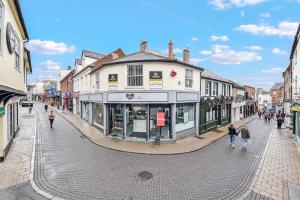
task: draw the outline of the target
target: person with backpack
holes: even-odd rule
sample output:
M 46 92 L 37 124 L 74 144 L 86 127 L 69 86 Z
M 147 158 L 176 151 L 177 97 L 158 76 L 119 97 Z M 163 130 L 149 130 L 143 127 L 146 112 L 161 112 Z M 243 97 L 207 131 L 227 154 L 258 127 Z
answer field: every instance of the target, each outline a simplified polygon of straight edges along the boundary
M 250 133 L 248 129 L 244 124 L 240 129 L 241 142 L 241 146 L 242 150 L 247 151 L 247 146 L 249 142 L 250 144 Z
M 229 130 L 228 134 L 230 139 L 230 146 L 233 150 L 235 147 L 235 139 L 238 134 L 237 133 L 235 128 L 232 123 L 231 123 L 228 128 L 228 132 Z

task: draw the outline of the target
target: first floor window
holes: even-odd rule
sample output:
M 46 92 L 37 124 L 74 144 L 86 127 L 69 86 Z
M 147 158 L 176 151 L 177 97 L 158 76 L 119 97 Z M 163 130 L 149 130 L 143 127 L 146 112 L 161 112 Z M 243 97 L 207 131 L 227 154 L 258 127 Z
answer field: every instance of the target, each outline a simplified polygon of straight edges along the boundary
M 225 95 L 230 96 L 231 89 L 230 85 L 227 85 L 227 91 L 226 89 L 227 94 Z
M 211 96 L 211 82 L 210 81 L 206 81 L 205 84 L 205 96 Z
M 185 72 L 185 87 L 190 88 L 194 87 L 193 86 L 193 70 L 189 69 L 186 69 Z
M 96 72 L 95 75 L 96 85 L 96 89 L 100 89 L 100 85 L 99 76 L 99 72 Z
M 3 29 L 4 13 L 4 5 L 3 5 L 1 0 L 0 1 L 0 52 L 2 52 L 2 43 L 4 35 L 3 33 Z
M 130 86 L 143 86 L 143 66 L 141 65 L 128 65 L 127 68 L 127 85 Z
M 226 96 L 226 84 L 222 84 L 222 95 L 225 96 Z
M 217 82 L 213 82 L 213 90 L 212 95 L 214 96 L 218 96 L 218 83 Z
M 16 57 L 15 62 L 15 66 L 17 70 L 20 70 L 20 41 L 15 32 L 15 59 Z

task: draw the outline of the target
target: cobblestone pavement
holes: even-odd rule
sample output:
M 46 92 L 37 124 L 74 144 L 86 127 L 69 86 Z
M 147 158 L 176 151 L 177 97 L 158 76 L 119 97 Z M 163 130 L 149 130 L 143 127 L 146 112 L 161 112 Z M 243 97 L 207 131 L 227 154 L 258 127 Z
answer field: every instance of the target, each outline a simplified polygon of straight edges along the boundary
M 128 153 L 111 150 L 97 146 L 92 143 L 62 117 L 58 115 L 55 120 L 54 129 L 50 130 L 46 114 L 39 105 L 39 123 L 37 136 L 36 157 L 34 179 L 39 188 L 55 196 L 67 199 L 147 199 L 230 199 L 235 199 L 247 191 L 253 177 L 273 125 L 265 123 L 261 120 L 254 120 L 248 126 L 252 134 L 252 141 L 247 152 L 241 151 L 238 147 L 234 150 L 229 148 L 227 136 L 199 151 L 185 154 L 173 155 L 147 155 Z M 147 181 L 138 178 L 138 174 L 143 171 L 147 171 L 153 173 L 153 178 Z
M 30 175 L 31 165 L 31 160 L 33 147 L 34 135 L 35 123 L 34 125 L 35 116 L 33 113 L 31 114 L 28 113 L 28 109 L 20 107 L 20 129 L 15 138 L 14 139 L 12 146 L 5 160 L 0 163 L 0 173 L 1 171 L 0 180 L 0 189 L 5 188 L 23 183 L 28 181 Z
M 288 183 L 300 184 L 300 156 L 297 152 L 296 146 L 293 135 L 291 130 L 286 128 L 284 129 L 275 129 L 273 133 L 264 159 L 262 164 L 259 168 L 259 173 L 255 179 L 251 187 L 255 193 L 277 200 L 282 199 L 288 199 Z

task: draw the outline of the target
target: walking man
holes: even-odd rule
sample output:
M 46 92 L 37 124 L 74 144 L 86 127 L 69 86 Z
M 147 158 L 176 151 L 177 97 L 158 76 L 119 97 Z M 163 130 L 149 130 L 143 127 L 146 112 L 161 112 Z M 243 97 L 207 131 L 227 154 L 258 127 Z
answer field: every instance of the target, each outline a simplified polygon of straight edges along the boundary
M 250 141 L 250 133 L 248 129 L 245 125 L 243 125 L 240 130 L 241 138 L 241 146 L 242 150 L 246 150 L 245 151 L 247 150 L 247 146 Z
M 235 137 L 238 135 L 235 128 L 232 123 L 231 123 L 228 128 L 229 133 L 228 133 L 230 140 L 230 146 L 233 150 L 235 147 Z
M 51 130 L 53 128 L 53 124 L 55 117 L 53 113 L 53 111 L 51 111 L 49 117 L 48 117 L 50 124 Z

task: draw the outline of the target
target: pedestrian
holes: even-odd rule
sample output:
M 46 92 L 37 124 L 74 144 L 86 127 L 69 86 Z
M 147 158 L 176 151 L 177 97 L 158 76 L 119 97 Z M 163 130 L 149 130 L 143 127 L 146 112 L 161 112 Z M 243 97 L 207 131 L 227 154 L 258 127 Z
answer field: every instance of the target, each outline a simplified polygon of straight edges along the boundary
M 29 112 L 31 115 L 32 110 L 32 106 L 29 105 Z
M 281 128 L 283 121 L 282 117 L 280 115 L 279 118 L 277 120 L 277 129 L 281 129 Z
M 268 123 L 270 123 L 272 117 L 271 113 L 268 113 L 267 119 L 268 117 Z
M 51 111 L 49 117 L 48 116 L 49 120 L 51 129 L 53 128 L 53 124 L 55 117 L 53 113 L 53 111 Z
M 241 146 L 242 150 L 245 150 L 246 152 L 247 148 L 248 143 L 250 143 L 250 133 L 248 129 L 244 124 L 240 129 L 241 142 Z
M 48 105 L 46 103 L 44 106 L 46 113 L 48 109 Z
M 238 135 L 235 128 L 232 123 L 231 123 L 228 128 L 228 132 L 229 130 L 228 134 L 230 139 L 230 146 L 233 150 L 235 147 L 235 137 Z
M 261 115 L 262 115 L 261 111 L 258 111 L 259 120 L 260 118 L 261 120 Z
M 268 112 L 264 112 L 264 119 L 266 123 L 268 120 Z

